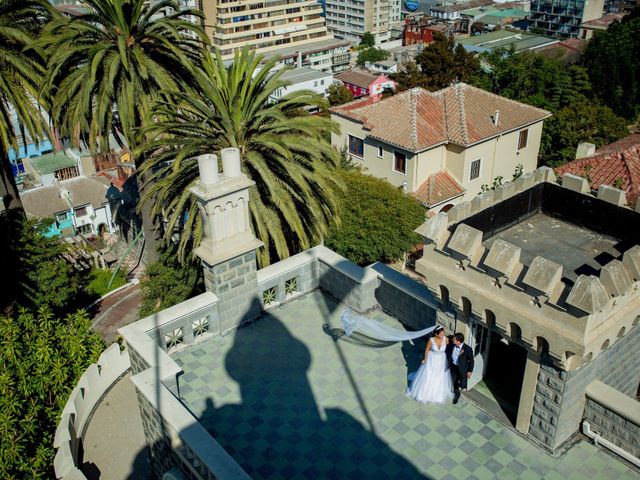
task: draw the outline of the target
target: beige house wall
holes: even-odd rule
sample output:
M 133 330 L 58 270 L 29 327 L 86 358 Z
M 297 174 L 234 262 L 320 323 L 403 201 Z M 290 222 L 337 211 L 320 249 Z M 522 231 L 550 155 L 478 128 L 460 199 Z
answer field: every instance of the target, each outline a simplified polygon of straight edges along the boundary
M 586 0 L 583 12 L 582 18 L 582 22 L 593 20 L 601 18 L 603 14 L 604 4 L 604 0 Z
M 348 136 L 352 135 L 364 140 L 364 159 L 351 155 L 355 163 L 362 165 L 369 174 L 388 180 L 392 185 L 400 187 L 406 180 L 408 192 L 415 192 L 429 176 L 445 169 L 467 192 L 458 201 L 469 201 L 482 191 L 482 184 L 491 187 L 495 178 L 501 175 L 503 183 L 512 179 L 517 165 L 522 164 L 523 172 L 531 172 L 536 169 L 543 122 L 539 122 L 530 126 L 499 136 L 466 148 L 455 144 L 443 145 L 414 154 L 368 137 L 369 132 L 362 128 L 362 124 L 335 115 L 331 117 L 341 126 L 341 134 L 332 136 L 332 143 L 339 149 L 348 144 Z M 407 155 L 407 172 L 403 174 L 394 171 L 393 151 L 401 151 Z M 480 177 L 470 180 L 472 161 L 481 160 Z M 529 129 L 527 144 L 525 148 L 517 150 L 520 131 Z M 378 157 L 378 145 L 383 147 L 383 158 Z
M 396 187 L 401 187 L 406 181 L 407 191 L 411 191 L 412 184 L 415 177 L 415 172 L 417 156 L 412 153 L 368 137 L 368 132 L 363 129 L 361 124 L 349 121 L 340 117 L 332 117 L 340 124 L 341 135 L 332 134 L 332 143 L 336 148 L 341 149 L 349 144 L 348 139 L 350 134 L 364 141 L 364 158 L 348 153 L 354 163 L 363 167 L 366 173 L 376 177 L 384 179 Z M 405 174 L 394 171 L 394 152 L 398 151 L 405 154 L 407 161 Z M 383 154 L 382 158 L 378 156 L 378 146 L 383 146 Z

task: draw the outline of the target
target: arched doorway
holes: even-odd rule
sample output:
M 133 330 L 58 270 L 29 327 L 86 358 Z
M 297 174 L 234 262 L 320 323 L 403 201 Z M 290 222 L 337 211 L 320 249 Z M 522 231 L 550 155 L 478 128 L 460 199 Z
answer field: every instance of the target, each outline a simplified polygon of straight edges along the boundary
M 445 213 L 449 211 L 450 209 L 454 207 L 454 205 L 452 204 L 448 204 L 444 206 L 439 210 L 439 213 Z

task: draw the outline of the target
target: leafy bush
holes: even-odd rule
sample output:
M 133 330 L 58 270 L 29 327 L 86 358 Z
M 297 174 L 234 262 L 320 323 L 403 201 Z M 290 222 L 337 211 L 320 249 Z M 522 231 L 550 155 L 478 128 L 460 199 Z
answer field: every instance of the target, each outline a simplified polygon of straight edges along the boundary
M 397 260 L 422 239 L 413 231 L 425 220 L 425 211 L 418 201 L 407 195 L 384 180 L 367 175 L 356 169 L 340 171 L 346 186 L 346 190 L 342 197 L 341 224 L 333 227 L 325 243 L 328 247 L 357 264 L 367 265 L 377 261 L 386 262 Z
M 118 271 L 110 287 L 108 287 L 109 283 L 113 274 L 112 270 L 93 268 L 87 278 L 88 283 L 86 288 L 88 293 L 93 297 L 99 298 L 107 293 L 120 287 L 127 283 L 127 278 L 122 269 Z
M 197 262 L 189 262 L 182 265 L 177 261 L 175 254 L 166 251 L 159 261 L 153 263 L 146 268 L 145 275 L 140 284 L 142 297 L 139 313 L 142 318 L 186 300 L 204 291 L 201 265 Z
M 53 470 L 54 449 L 53 440 L 59 417 L 71 391 L 86 368 L 97 359 L 104 346 L 100 337 L 90 330 L 90 321 L 86 312 L 80 311 L 63 319 L 55 317 L 48 309 L 42 307 L 36 315 L 23 309 L 18 316 L 4 314 L 0 319 L 0 478 L 55 478 Z

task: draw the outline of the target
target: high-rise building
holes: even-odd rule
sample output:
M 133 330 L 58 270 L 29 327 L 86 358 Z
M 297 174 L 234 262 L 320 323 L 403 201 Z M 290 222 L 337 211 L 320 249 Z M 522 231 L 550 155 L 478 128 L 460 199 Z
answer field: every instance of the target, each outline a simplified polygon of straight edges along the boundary
M 223 59 L 232 59 L 234 51 L 245 46 L 262 53 L 276 52 L 282 49 L 300 47 L 300 51 L 315 43 L 333 39 L 327 31 L 321 5 L 314 0 L 201 0 L 201 7 L 205 15 L 205 30 L 212 42 L 213 47 L 221 52 Z
M 326 21 L 328 30 L 337 37 L 355 42 L 359 42 L 366 31 L 373 34 L 377 43 L 389 40 L 391 35 L 391 23 L 400 21 L 401 10 L 400 5 L 400 0 L 326 0 Z
M 531 0 L 531 6 L 530 27 L 538 29 L 548 35 L 556 35 L 562 37 L 577 37 L 580 33 L 581 26 L 583 22 L 600 18 L 602 16 L 604 7 L 604 0 Z

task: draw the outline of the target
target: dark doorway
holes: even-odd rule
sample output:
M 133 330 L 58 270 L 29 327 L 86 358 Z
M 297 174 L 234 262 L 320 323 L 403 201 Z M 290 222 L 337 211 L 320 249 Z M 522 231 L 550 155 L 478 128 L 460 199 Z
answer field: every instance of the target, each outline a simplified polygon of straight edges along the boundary
M 495 332 L 490 332 L 490 345 L 487 369 L 484 381 L 486 385 L 504 413 L 515 427 L 527 356 L 527 352 L 525 348 L 504 338 Z

